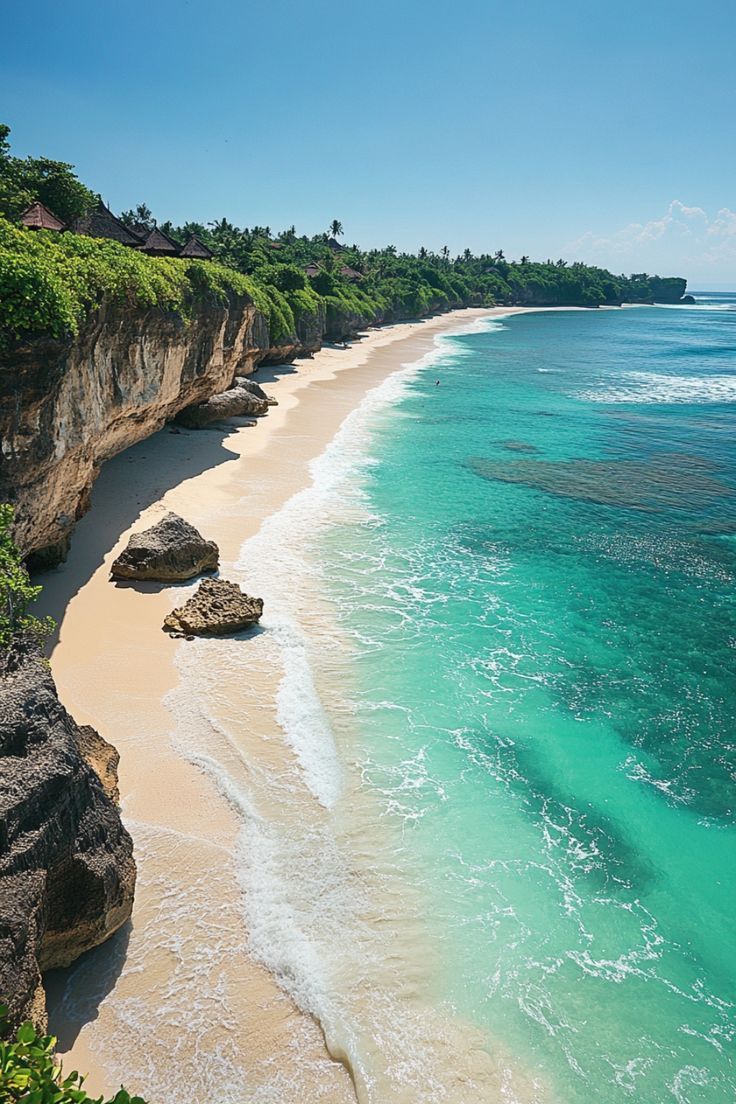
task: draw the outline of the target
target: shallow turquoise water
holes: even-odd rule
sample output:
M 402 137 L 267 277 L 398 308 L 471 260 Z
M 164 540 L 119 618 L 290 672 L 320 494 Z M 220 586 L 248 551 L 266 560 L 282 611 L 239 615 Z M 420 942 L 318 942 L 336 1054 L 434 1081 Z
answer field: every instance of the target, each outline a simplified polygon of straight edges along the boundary
M 369 517 L 331 528 L 321 538 L 321 557 L 341 622 L 356 643 L 357 737 L 367 783 L 405 827 L 402 844 L 431 904 L 428 925 L 443 962 L 436 993 L 500 1039 L 564 1101 L 722 1102 L 736 1100 L 733 1037 L 736 1026 L 736 729 L 736 296 L 703 296 L 697 307 L 530 314 L 443 342 L 437 357 L 413 377 L 397 405 L 373 418 L 370 460 L 359 481 Z

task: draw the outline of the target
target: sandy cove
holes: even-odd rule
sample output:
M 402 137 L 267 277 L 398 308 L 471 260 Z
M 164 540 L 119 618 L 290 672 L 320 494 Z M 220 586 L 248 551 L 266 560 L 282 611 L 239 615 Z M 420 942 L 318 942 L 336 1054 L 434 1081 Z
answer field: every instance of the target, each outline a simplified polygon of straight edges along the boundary
M 45 586 L 40 606 L 60 623 L 51 663 L 62 701 L 80 723 L 92 724 L 121 751 L 120 784 L 124 820 L 134 838 L 139 869 L 139 885 L 132 925 L 49 984 L 50 1028 L 59 1035 L 65 1066 L 89 1072 L 88 1089 L 94 1093 L 114 1091 L 124 1076 L 128 1087 L 157 1104 L 184 1097 L 202 1102 L 240 1092 L 243 1099 L 328 1102 L 334 1104 L 356 1100 L 347 1068 L 328 1054 L 320 1027 L 294 1005 L 268 972 L 248 957 L 239 886 L 230 862 L 239 828 L 238 816 L 206 775 L 176 751 L 171 740 L 172 714 L 162 700 L 179 682 L 174 655 L 185 645 L 160 631 L 164 615 L 181 599 L 176 589 L 164 585 L 116 586 L 109 581 L 109 566 L 134 530 L 150 525 L 169 509 L 180 514 L 219 544 L 224 565 L 236 561 L 242 542 L 256 533 L 263 521 L 309 483 L 309 463 L 320 454 L 368 390 L 432 349 L 436 335 L 460 330 L 479 317 L 508 316 L 515 308 L 490 310 L 469 310 L 374 331 L 348 349 L 327 348 L 297 365 L 263 369 L 255 376 L 280 403 L 252 428 L 235 419 L 228 428 L 176 433 L 167 428 L 105 464 L 95 488 L 91 509 L 78 526 L 67 563 L 38 579 Z M 280 736 L 273 709 L 278 672 L 272 672 L 272 687 L 260 686 L 259 701 L 249 709 L 246 759 L 268 770 L 293 753 Z M 145 1001 L 155 1006 L 161 1025 L 142 1049 L 138 1022 Z M 181 1022 L 181 990 L 192 1007 L 186 1023 Z M 220 1069 L 216 1082 L 203 1070 Z M 160 1094 L 166 1081 L 168 1101 Z

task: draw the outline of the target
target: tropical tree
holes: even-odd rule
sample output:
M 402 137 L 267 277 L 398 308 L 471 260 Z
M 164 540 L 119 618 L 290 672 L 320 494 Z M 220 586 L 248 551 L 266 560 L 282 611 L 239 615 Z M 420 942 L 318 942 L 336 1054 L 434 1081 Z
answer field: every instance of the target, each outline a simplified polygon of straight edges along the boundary
M 31 202 L 40 201 L 65 222 L 69 223 L 83 214 L 97 202 L 99 197 L 80 182 L 70 164 L 45 158 L 17 158 L 11 155 L 9 141 L 10 128 L 2 123 L 0 127 L 0 216 L 16 219 Z
M 156 223 L 151 210 L 145 203 L 141 203 L 134 208 L 123 212 L 120 216 L 120 220 L 128 227 L 141 226 L 149 230 L 153 229 Z
M 342 223 L 335 218 L 330 225 L 328 233 L 336 239 L 342 236 L 344 232 Z

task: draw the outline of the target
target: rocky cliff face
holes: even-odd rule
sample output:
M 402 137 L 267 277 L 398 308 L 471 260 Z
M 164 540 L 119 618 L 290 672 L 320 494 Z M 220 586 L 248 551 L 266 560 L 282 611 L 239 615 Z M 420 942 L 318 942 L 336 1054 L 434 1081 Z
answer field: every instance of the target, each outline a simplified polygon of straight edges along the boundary
M 14 1022 L 30 1016 L 41 1026 L 45 1023 L 45 1000 L 40 978 L 43 970 L 66 965 L 116 931 L 130 916 L 135 880 L 132 844 L 115 807 L 117 753 L 92 729 L 78 727 L 59 702 L 48 664 L 32 649 L 11 660 L 0 681 L 0 992 L 8 1003 Z
M 298 339 L 283 348 L 271 346 L 266 321 L 247 298 L 232 295 L 225 306 L 217 301 L 200 301 L 190 322 L 162 311 L 102 304 L 74 341 L 41 340 L 21 346 L 0 360 L 0 437 L 3 441 L 0 468 L 0 500 L 16 503 L 16 540 L 25 554 L 38 553 L 38 562 L 53 562 L 63 557 L 74 523 L 85 510 L 97 471 L 104 461 L 156 431 L 184 407 L 227 389 L 236 374 L 248 374 L 264 357 L 290 358 L 298 349 Z

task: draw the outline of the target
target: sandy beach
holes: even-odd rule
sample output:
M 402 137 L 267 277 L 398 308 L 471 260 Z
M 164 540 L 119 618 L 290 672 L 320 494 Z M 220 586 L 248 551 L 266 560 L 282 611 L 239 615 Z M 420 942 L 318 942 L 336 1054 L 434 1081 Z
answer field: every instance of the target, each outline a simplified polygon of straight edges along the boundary
M 220 545 L 222 576 L 237 562 L 243 542 L 258 533 L 264 521 L 310 482 L 309 468 L 367 392 L 396 370 L 431 351 L 436 335 L 461 329 L 480 317 L 509 315 L 514 309 L 493 310 L 471 310 L 374 331 L 348 349 L 328 348 L 291 366 L 260 369 L 255 378 L 279 401 L 254 427 L 238 422 L 201 432 L 165 430 L 106 463 L 95 486 L 91 509 L 76 529 L 68 562 L 38 579 L 45 588 L 40 605 L 60 623 L 51 663 L 62 701 L 79 722 L 91 724 L 121 752 L 120 785 L 123 818 L 134 839 L 140 878 L 132 924 L 67 972 L 49 979 L 50 1020 L 67 1067 L 88 1071 L 90 1092 L 113 1092 L 122 1080 L 152 1104 L 175 1100 L 327 1101 L 333 1104 L 355 1100 L 354 1069 L 326 1046 L 325 1028 L 298 1007 L 268 970 L 250 955 L 247 916 L 236 862 L 242 805 L 192 754 L 194 737 L 177 728 L 176 692 L 187 663 L 206 664 L 207 643 L 174 641 L 161 631 L 163 617 L 191 589 L 154 585 L 115 585 L 109 579 L 109 566 L 131 534 L 173 509 Z M 213 681 L 211 729 L 207 754 L 257 791 L 260 777 L 285 778 L 297 753 L 284 739 L 276 717 L 276 691 L 282 674 L 267 651 L 257 652 L 244 678 L 241 647 L 227 672 Z M 320 803 L 306 790 L 288 803 L 288 814 L 308 830 L 319 830 Z M 243 737 L 236 748 L 227 736 L 228 714 L 236 710 Z

